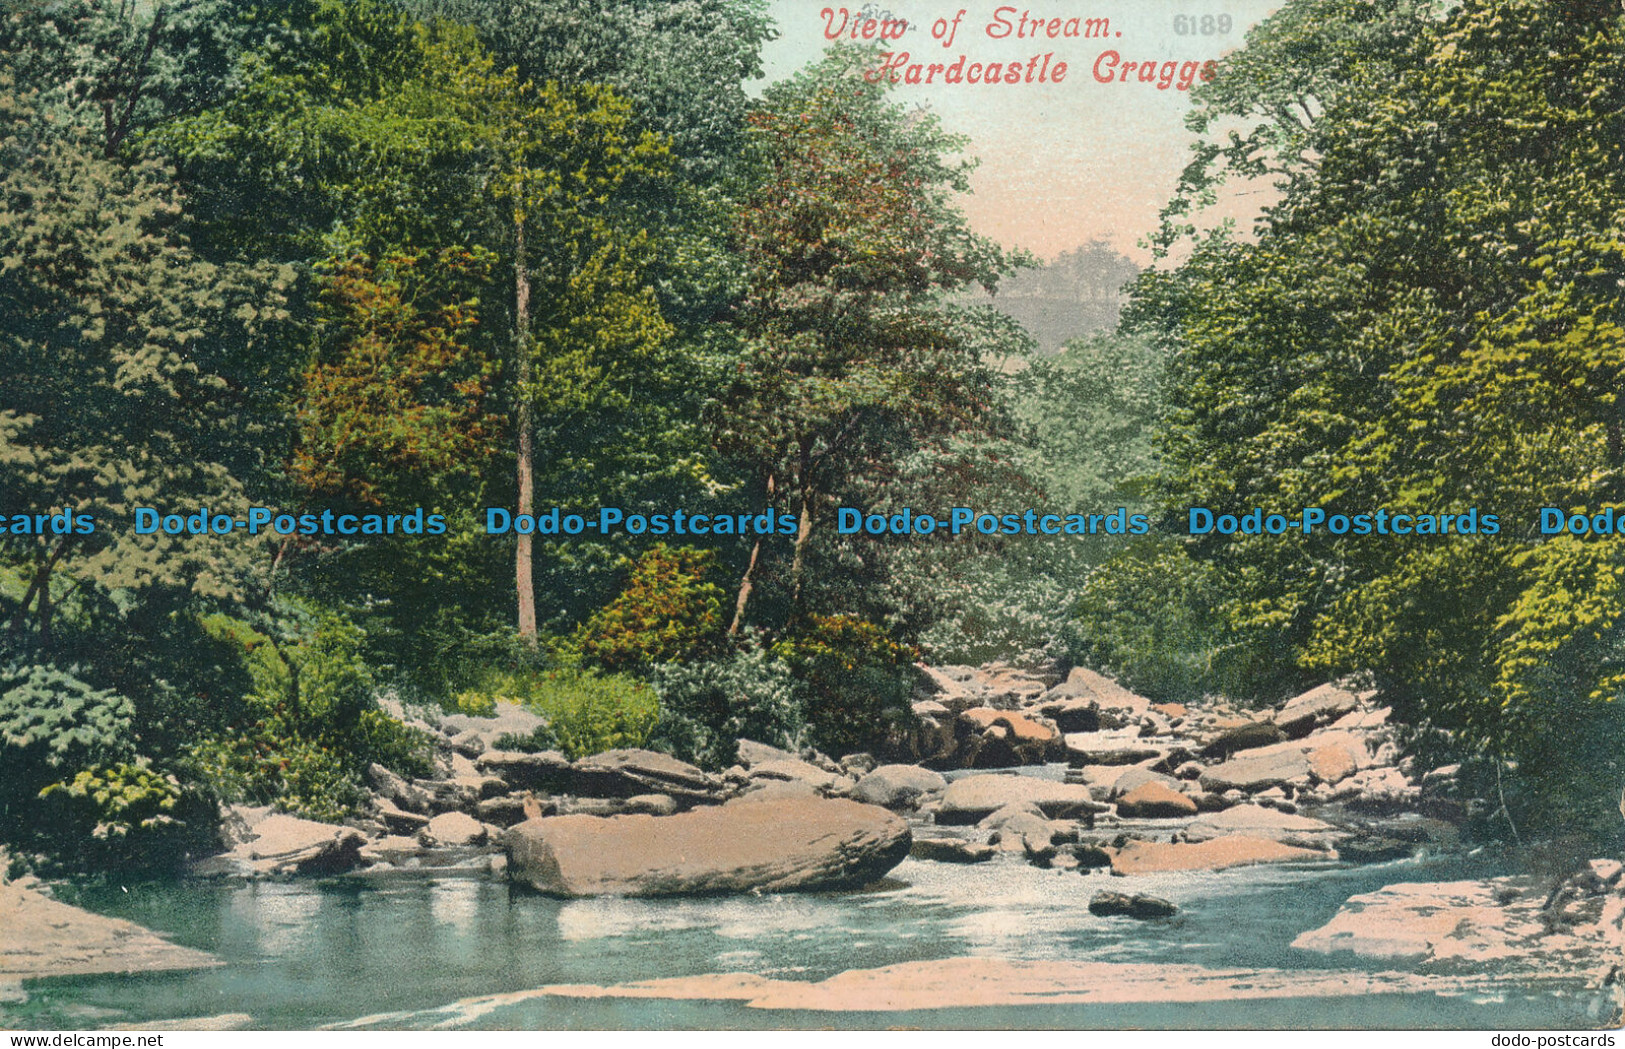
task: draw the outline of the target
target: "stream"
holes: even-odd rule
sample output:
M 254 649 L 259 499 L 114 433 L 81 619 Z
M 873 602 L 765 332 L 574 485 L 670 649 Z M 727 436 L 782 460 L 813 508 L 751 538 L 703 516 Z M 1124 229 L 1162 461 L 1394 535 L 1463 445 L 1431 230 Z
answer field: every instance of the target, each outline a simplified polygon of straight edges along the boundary
M 27 1028 L 81 1028 L 246 1013 L 248 1028 L 271 1029 L 353 1024 L 382 1029 L 917 1027 L 956 1028 L 1595 1028 L 1585 992 L 1499 986 L 1494 994 L 1416 993 L 1193 1003 L 1035 1004 L 859 1013 L 757 1009 L 735 1001 L 526 996 L 496 1003 L 469 1000 L 556 984 L 608 985 L 652 978 L 735 972 L 812 982 L 849 970 L 963 956 L 1297 970 L 1384 970 L 1404 967 L 1345 956 L 1330 957 L 1289 947 L 1296 934 L 1327 922 L 1347 897 L 1399 881 L 1451 880 L 1500 874 L 1485 857 L 1432 857 L 1359 867 L 1323 863 L 1122 878 L 1040 869 L 1008 856 L 969 866 L 906 859 L 884 883 L 865 892 L 691 899 L 552 899 L 510 887 L 478 867 L 288 882 L 175 881 L 57 890 L 58 899 L 159 930 L 179 943 L 215 953 L 225 965 L 199 972 L 29 981 L 20 1000 L 0 1003 L 0 1025 Z M 1089 914 L 1088 898 L 1101 888 L 1152 893 L 1179 905 L 1176 918 L 1144 923 Z

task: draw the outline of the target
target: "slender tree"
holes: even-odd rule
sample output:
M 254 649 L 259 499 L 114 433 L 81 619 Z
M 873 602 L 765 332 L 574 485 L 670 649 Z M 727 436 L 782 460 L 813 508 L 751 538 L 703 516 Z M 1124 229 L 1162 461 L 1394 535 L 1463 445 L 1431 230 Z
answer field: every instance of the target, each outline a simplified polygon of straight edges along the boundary
M 757 180 L 738 207 L 733 240 L 747 267 L 747 288 L 736 318 L 747 343 L 726 392 L 715 404 L 712 419 L 717 446 L 745 462 L 763 507 L 786 507 L 800 518 L 787 577 L 791 607 L 803 608 L 810 543 L 831 510 L 830 498 L 868 467 L 893 460 L 921 440 L 977 428 L 991 407 L 990 376 L 970 324 L 944 304 L 944 294 L 973 282 L 992 287 L 1005 263 L 995 246 L 971 234 L 953 203 L 953 194 L 965 191 L 969 165 L 950 159 L 961 143 L 944 134 L 931 117 L 907 113 L 861 75 L 863 55 L 841 48 L 818 66 L 770 90 L 749 119 Z M 738 587 L 730 632 L 741 630 L 762 563 L 765 543 L 758 538 Z

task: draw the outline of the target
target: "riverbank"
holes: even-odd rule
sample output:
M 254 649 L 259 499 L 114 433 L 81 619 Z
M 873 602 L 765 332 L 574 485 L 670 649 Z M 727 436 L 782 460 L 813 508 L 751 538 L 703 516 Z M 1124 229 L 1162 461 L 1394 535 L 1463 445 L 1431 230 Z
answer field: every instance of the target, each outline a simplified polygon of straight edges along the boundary
M 711 1023 L 742 1026 L 751 1012 L 938 1015 L 927 1023 L 1016 1024 L 1006 1010 L 1047 1010 L 1045 1023 L 1109 1024 L 1110 1009 L 1137 1003 L 1207 1003 L 1218 1026 L 1236 1002 L 1409 1001 L 1416 1027 L 1454 1014 L 1444 1001 L 1501 999 L 1520 1023 L 1608 1024 L 1625 1004 L 1618 960 L 1625 955 L 1625 886 L 1619 861 L 1603 857 L 1546 878 L 1457 864 L 1460 819 L 1467 809 L 1447 769 L 1422 776 L 1401 758 L 1385 713 L 1366 696 L 1329 686 L 1264 712 L 1151 704 L 1095 674 L 1000 668 L 930 668 L 933 689 L 915 701 L 921 724 L 900 753 L 831 757 L 740 742 L 738 765 L 715 775 L 648 751 L 616 751 L 575 762 L 491 747 L 524 713 L 425 725 L 441 738 L 442 776 L 410 783 L 376 770 L 372 809 L 346 826 L 312 823 L 254 808 L 231 811 L 226 850 L 197 864 L 198 880 L 79 896 L 91 909 L 134 916 L 203 948 L 251 940 L 250 956 L 287 957 L 349 973 L 343 1001 L 302 1007 L 278 993 L 246 1010 L 252 1025 L 553 1026 L 560 1015 L 613 1026 L 640 1026 L 677 1002 L 709 1003 Z M 352 911 L 411 898 L 424 927 L 400 935 L 450 971 L 421 973 L 412 1009 L 400 1010 L 392 985 L 349 951 L 399 953 L 401 943 L 368 944 Z M 127 1008 L 157 1020 L 251 1004 L 182 989 L 212 986 L 203 970 L 180 983 L 173 1013 Z M 72 987 L 98 1003 L 120 999 L 93 979 Z M 325 925 L 348 929 L 321 955 Z M 1258 1024 L 1304 1027 L 1286 1011 Z M 823 891 L 778 897 L 786 886 Z M 756 855 L 771 830 L 773 856 Z M 608 1020 L 599 1008 L 633 1010 Z
M 144 973 L 205 968 L 222 965 L 219 959 L 205 952 L 179 946 L 131 922 L 103 917 L 52 899 L 27 882 L 0 882 L 0 985 L 18 985 L 22 980 L 109 973 Z

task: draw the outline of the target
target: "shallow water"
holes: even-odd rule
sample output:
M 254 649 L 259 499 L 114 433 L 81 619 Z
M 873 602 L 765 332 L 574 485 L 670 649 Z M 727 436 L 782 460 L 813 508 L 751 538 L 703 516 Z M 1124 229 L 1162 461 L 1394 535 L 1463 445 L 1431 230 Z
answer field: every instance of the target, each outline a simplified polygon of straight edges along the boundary
M 60 898 L 170 934 L 176 942 L 214 952 L 227 964 L 209 972 L 31 981 L 24 1001 L 0 1005 L 4 1026 L 83 1027 L 231 1013 L 248 1014 L 256 1028 L 305 1028 L 358 1021 L 385 1028 L 891 1027 L 1289 1028 L 1594 1028 L 1586 998 L 1509 986 L 1471 997 L 1416 994 L 1187 1004 L 1041 1005 L 871 1013 L 798 1012 L 752 1009 L 739 1002 L 534 997 L 487 1009 L 463 1000 L 563 983 L 607 985 L 654 978 L 733 971 L 814 982 L 850 969 L 973 955 L 1011 959 L 1182 964 L 1222 968 L 1377 970 L 1394 966 L 1292 949 L 1293 937 L 1328 920 L 1347 897 L 1398 881 L 1450 880 L 1496 873 L 1480 861 L 1443 857 L 1356 868 L 1322 865 L 1117 878 L 1036 869 L 1013 857 L 966 867 L 906 859 L 883 885 L 869 892 L 675 900 L 553 900 L 484 877 L 450 874 L 287 883 L 171 882 L 58 892 Z M 1086 909 L 1090 895 L 1105 888 L 1163 895 L 1181 908 L 1174 920 L 1146 923 L 1094 917 Z

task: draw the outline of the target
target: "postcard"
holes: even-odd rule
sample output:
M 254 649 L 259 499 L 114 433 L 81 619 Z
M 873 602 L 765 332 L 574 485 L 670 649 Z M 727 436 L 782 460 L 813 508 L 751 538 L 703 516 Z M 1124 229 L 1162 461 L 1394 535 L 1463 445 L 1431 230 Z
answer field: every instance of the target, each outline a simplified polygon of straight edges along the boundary
M 153 0 L 8 0 L 0 18 L 0 1023 L 20 1046 L 121 1030 L 144 1040 L 239 1031 L 482 1031 L 1015 1029 L 1503 1032 L 1497 1046 L 1611 1046 L 1625 1005 L 1625 179 L 1625 14 L 1617 3 L 1522 0 L 914 0 L 848 5 L 797 0 Z

